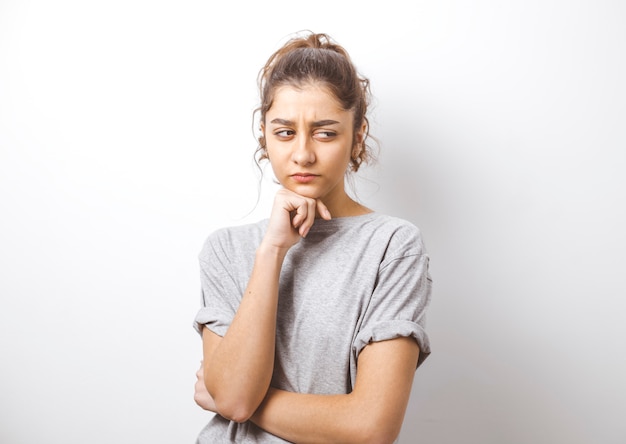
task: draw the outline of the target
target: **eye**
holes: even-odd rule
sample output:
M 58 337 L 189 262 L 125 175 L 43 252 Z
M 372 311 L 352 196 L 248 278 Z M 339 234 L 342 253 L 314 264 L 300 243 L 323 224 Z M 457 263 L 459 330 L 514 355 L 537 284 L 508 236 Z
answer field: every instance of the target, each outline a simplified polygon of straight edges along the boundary
M 315 132 L 315 137 L 318 139 L 323 139 L 321 140 L 330 139 L 336 137 L 337 133 L 333 131 L 327 131 L 321 130 L 323 131 L 319 131 Z
M 282 130 L 278 130 L 274 131 L 274 135 L 278 137 L 279 138 L 288 138 L 294 135 L 295 133 L 295 131 L 288 129 L 280 129 Z

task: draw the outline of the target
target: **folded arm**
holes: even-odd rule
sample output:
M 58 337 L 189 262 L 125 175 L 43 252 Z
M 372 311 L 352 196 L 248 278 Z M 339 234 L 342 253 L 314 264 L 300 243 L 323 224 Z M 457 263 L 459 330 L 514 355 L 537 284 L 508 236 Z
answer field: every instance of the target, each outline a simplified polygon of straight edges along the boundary
M 399 338 L 391 340 L 373 343 L 365 347 L 359 356 L 356 383 L 353 391 L 346 395 L 315 395 L 294 393 L 270 388 L 263 402 L 251 418 L 252 421 L 265 430 L 291 442 L 300 443 L 332 442 L 343 443 L 391 443 L 396 439 L 400 431 L 408 402 L 419 352 L 416 342 L 411 338 Z

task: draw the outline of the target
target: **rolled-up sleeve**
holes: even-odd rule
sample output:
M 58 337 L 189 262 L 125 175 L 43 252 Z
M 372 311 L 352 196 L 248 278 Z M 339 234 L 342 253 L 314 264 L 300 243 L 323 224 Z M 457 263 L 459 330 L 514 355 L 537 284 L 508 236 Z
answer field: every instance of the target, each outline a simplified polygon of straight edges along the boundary
M 199 256 L 201 291 L 201 306 L 195 317 L 193 326 L 200 334 L 204 325 L 218 335 L 223 336 L 230 325 L 239 305 L 241 295 L 241 291 L 232 273 L 232 267 L 224 250 L 221 245 L 219 232 L 210 236 L 206 241 Z
M 420 348 L 420 353 L 417 367 L 430 355 L 430 340 L 425 330 L 426 316 L 426 310 L 430 302 L 432 281 L 429 271 L 429 258 L 426 253 L 417 251 L 396 257 L 382 263 L 379 273 L 377 284 L 369 303 L 358 333 L 353 343 L 353 356 L 355 360 L 365 346 L 372 342 L 378 342 L 403 337 L 413 337 Z

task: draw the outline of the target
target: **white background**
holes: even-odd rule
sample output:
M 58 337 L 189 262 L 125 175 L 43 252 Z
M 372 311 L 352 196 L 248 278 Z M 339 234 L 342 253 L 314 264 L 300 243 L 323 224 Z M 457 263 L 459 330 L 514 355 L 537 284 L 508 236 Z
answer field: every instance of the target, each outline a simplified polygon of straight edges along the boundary
M 267 170 L 258 206 L 251 113 L 257 104 L 255 75 L 271 52 L 291 33 L 305 28 L 327 33 L 344 45 L 373 86 L 372 133 L 381 140 L 380 162 L 357 183 L 361 200 L 375 209 L 410 219 L 422 228 L 431 257 L 435 286 L 428 327 L 434 352 L 417 373 L 400 443 L 457 444 L 626 443 L 625 273 L 626 169 L 626 7 L 621 1 L 402 1 L 236 2 L 117 0 L 101 1 L 0 0 L 0 442 L 9 444 L 52 443 L 192 443 L 208 416 L 192 403 L 194 373 L 200 361 L 200 340 L 190 325 L 200 302 L 197 255 L 205 237 L 216 228 L 266 217 L 274 187 Z

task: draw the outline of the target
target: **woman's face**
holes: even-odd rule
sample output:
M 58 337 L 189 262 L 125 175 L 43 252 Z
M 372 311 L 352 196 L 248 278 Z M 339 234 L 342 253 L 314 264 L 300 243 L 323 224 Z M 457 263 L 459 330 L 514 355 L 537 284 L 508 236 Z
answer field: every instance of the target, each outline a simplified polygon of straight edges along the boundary
M 361 142 L 365 127 L 354 136 L 353 123 L 353 112 L 344 110 L 327 88 L 311 82 L 300 88 L 284 86 L 276 90 L 272 106 L 265 114 L 265 124 L 262 128 L 265 137 L 268 156 L 277 180 L 286 188 L 300 195 L 322 200 L 333 213 L 331 206 L 340 205 L 348 198 L 344 188 L 344 179 L 355 141 Z

